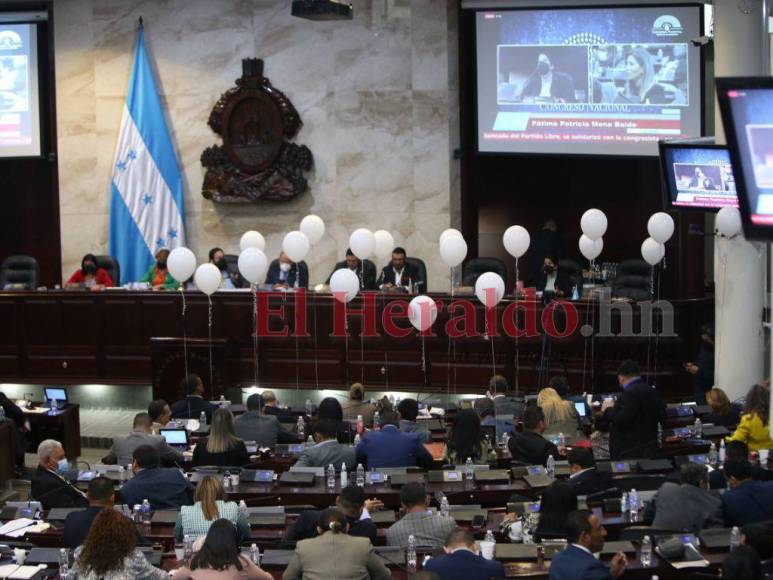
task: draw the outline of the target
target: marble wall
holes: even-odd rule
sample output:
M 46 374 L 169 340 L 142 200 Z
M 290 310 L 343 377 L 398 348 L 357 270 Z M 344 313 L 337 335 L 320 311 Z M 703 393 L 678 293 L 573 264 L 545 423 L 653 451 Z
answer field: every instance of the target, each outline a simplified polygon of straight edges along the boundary
M 309 213 L 319 214 L 327 224 L 327 234 L 313 251 L 312 282 L 321 281 L 344 252 L 350 232 L 359 227 L 390 230 L 399 244 L 428 263 L 430 290 L 447 288 L 447 269 L 438 258 L 437 237 L 458 215 L 458 165 L 451 156 L 458 143 L 456 4 L 445 0 L 354 0 L 353 22 L 313 22 L 291 17 L 288 0 L 56 0 L 54 13 L 63 276 L 69 276 L 85 252 L 108 252 L 109 186 L 114 152 L 128 80 L 138 17 L 144 17 L 147 45 L 155 65 L 159 85 L 184 178 L 188 245 L 203 261 L 209 248 L 216 245 L 237 253 L 239 236 L 247 229 L 257 229 L 267 237 L 269 258 L 278 253 L 283 235 Z M 310 176 L 310 191 L 289 203 L 233 207 L 214 204 L 200 196 L 203 173 L 199 153 L 218 139 L 205 123 L 212 106 L 241 73 L 241 58 L 256 56 L 265 60 L 265 75 L 293 101 L 305 124 L 297 139 L 311 148 L 316 164 Z

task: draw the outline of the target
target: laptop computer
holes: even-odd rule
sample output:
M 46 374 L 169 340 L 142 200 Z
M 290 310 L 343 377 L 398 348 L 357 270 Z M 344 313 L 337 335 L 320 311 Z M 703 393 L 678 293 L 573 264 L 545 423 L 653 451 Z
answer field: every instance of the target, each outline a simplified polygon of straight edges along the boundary
M 186 429 L 160 429 L 159 433 L 170 447 L 180 450 L 187 450 L 189 446 L 188 434 Z
M 46 403 L 50 405 L 53 400 L 57 400 L 57 407 L 62 408 L 68 401 L 67 390 L 64 388 L 58 388 L 50 387 L 44 389 L 44 394 Z

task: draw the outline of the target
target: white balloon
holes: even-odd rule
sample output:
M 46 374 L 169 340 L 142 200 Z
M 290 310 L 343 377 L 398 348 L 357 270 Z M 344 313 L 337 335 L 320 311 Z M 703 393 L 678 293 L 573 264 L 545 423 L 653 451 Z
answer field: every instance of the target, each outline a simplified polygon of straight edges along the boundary
M 385 230 L 379 230 L 373 233 L 375 240 L 375 251 L 374 249 L 375 256 L 381 260 L 384 260 L 390 257 L 395 245 L 394 239 L 391 233 Z
M 460 231 L 456 229 L 452 228 L 448 228 L 441 233 L 439 237 L 439 246 L 448 236 L 454 236 L 463 237 Z
M 299 230 L 306 235 L 311 245 L 314 245 L 320 241 L 325 232 L 325 225 L 323 220 L 318 215 L 310 214 L 303 218 L 300 223 Z
M 441 258 L 449 267 L 453 268 L 461 264 L 467 254 L 467 245 L 464 239 L 460 236 L 448 236 L 440 245 L 440 254 Z
M 653 214 L 648 221 L 647 228 L 649 234 L 657 243 L 665 244 L 673 235 L 675 226 L 673 218 L 668 214 L 664 212 L 658 212 Z
M 254 284 L 260 284 L 265 278 L 268 266 L 268 260 L 264 253 L 256 248 L 248 248 L 241 252 L 238 258 L 238 270 L 246 280 Z
M 283 239 L 282 248 L 285 254 L 294 262 L 301 262 L 306 256 L 310 248 L 310 242 L 306 235 L 297 230 L 287 233 Z
M 530 243 L 530 236 L 527 230 L 521 226 L 515 225 L 508 228 L 503 235 L 503 244 L 508 253 L 515 258 L 519 258 L 525 254 L 529 247 Z
M 742 230 L 741 216 L 739 210 L 734 207 L 724 207 L 717 212 L 716 223 L 716 228 L 722 236 L 729 237 L 729 238 L 739 234 Z
M 593 240 L 599 239 L 603 236 L 607 229 L 608 224 L 606 216 L 603 211 L 594 208 L 586 211 L 581 218 L 581 228 L 584 234 Z
M 351 250 L 354 255 L 361 259 L 366 259 L 374 253 L 376 242 L 374 235 L 371 231 L 365 228 L 359 228 L 350 235 L 349 244 Z
M 493 272 L 487 272 L 479 276 L 475 284 L 475 293 L 478 298 L 487 308 L 491 308 L 497 305 L 505 295 L 505 286 L 504 281 L 501 276 Z M 492 296 L 492 288 L 494 292 Z
M 342 268 L 334 272 L 331 277 L 329 286 L 336 299 L 342 302 L 347 303 L 357 296 L 359 289 L 359 278 L 353 271 L 347 268 Z
M 411 300 L 408 313 L 411 324 L 419 331 L 424 331 L 428 329 L 433 325 L 437 318 L 438 311 L 435 301 L 426 295 L 418 295 Z
M 222 275 L 219 269 L 214 264 L 206 263 L 198 266 L 194 275 L 194 281 L 198 289 L 205 293 L 207 295 L 211 295 L 219 288 L 222 281 Z
M 240 250 L 242 251 L 250 247 L 256 248 L 264 252 L 266 243 L 263 235 L 256 231 L 247 231 L 242 236 L 240 240 Z
M 642 244 L 641 249 L 641 253 L 644 260 L 649 264 L 653 266 L 659 263 L 663 258 L 665 254 L 665 247 L 663 244 L 659 243 L 652 238 L 647 238 Z
M 603 249 L 603 238 L 593 240 L 584 234 L 579 238 L 579 248 L 584 257 L 589 260 L 593 260 L 599 256 Z
M 189 279 L 194 273 L 196 269 L 196 258 L 192 251 L 184 247 L 178 247 L 171 251 L 167 259 L 167 268 L 172 277 L 179 282 L 183 283 Z

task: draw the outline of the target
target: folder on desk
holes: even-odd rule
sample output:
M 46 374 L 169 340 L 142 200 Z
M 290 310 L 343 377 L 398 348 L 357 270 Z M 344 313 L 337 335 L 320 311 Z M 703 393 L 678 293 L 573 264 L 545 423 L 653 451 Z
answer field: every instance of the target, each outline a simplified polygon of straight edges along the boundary
M 180 513 L 178 510 L 158 510 L 153 513 L 151 521 L 151 525 L 164 525 L 175 524 Z

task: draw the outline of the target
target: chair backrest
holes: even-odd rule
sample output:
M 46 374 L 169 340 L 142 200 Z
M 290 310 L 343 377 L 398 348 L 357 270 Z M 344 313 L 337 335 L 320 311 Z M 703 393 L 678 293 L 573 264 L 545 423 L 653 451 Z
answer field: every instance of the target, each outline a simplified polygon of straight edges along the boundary
M 493 257 L 480 257 L 469 260 L 464 266 L 463 269 L 462 285 L 467 286 L 474 286 L 478 277 L 482 274 L 489 271 L 499 274 L 505 281 L 507 278 L 507 269 L 505 264 L 501 259 Z
M 651 297 L 651 285 L 652 267 L 644 261 L 640 259 L 630 259 L 622 261 L 618 266 L 617 274 L 612 283 L 612 296 L 618 298 L 629 298 L 636 301 L 646 300 Z
M 246 288 L 250 286 L 249 282 L 242 277 L 239 271 L 238 264 L 238 255 L 230 254 L 224 254 L 224 260 L 226 261 L 227 271 L 231 274 L 231 278 L 237 288 Z
M 425 292 L 427 288 L 427 270 L 424 261 L 419 258 L 411 257 L 406 257 L 406 262 L 414 266 L 417 270 L 419 279 L 412 282 L 417 285 L 417 292 Z
M 36 259 L 30 256 L 22 255 L 14 255 L 6 258 L 0 266 L 0 289 L 4 288 L 8 285 L 22 284 L 27 290 L 33 290 L 37 288 L 39 284 L 40 274 L 40 268 Z
M 119 263 L 115 257 L 108 255 L 96 255 L 96 266 L 105 270 L 113 281 L 114 286 L 120 286 L 120 267 Z

